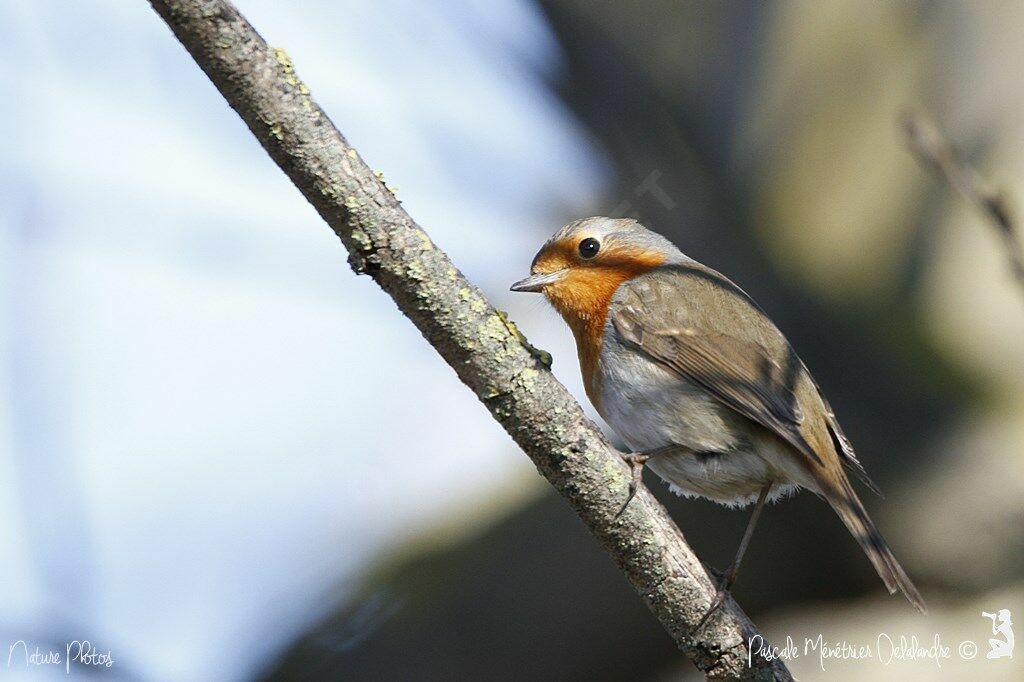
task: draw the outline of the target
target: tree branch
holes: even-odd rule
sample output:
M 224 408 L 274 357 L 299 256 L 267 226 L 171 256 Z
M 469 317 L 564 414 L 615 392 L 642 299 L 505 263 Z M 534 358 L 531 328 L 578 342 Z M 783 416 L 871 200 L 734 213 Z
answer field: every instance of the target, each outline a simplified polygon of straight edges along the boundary
M 748 641 L 760 635 L 731 598 L 700 632 L 691 634 L 714 597 L 715 589 L 702 565 L 664 509 L 646 489 L 641 489 L 623 515 L 617 515 L 627 495 L 630 471 L 564 387 L 551 374 L 542 354 L 531 347 L 504 314 L 494 308 L 408 215 L 388 189 L 364 163 L 314 101 L 283 50 L 270 48 L 231 3 L 220 0 L 149 1 L 269 154 L 345 244 L 354 271 L 369 275 L 385 290 L 573 508 L 623 572 L 684 653 L 711 679 L 792 679 L 784 665 L 755 654 L 748 666 Z
M 1002 239 L 1013 276 L 1019 285 L 1024 287 L 1024 250 L 1021 245 L 1019 232 L 1004 194 L 989 187 L 975 170 L 957 158 L 953 148 L 936 125 L 923 115 L 910 109 L 902 113 L 901 122 L 908 147 L 923 165 L 931 168 L 943 177 L 947 185 L 976 207 L 981 214 L 996 230 Z

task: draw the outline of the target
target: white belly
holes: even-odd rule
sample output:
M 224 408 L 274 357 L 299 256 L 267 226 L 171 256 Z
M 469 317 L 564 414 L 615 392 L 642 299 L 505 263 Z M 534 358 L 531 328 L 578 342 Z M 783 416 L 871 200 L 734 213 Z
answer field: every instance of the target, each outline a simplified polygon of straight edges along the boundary
M 755 501 L 762 488 L 772 482 L 772 499 L 791 491 L 793 487 L 787 474 L 770 464 L 774 461 L 785 461 L 789 454 L 778 449 L 786 447 L 764 429 L 731 410 L 701 388 L 685 381 L 676 374 L 625 348 L 607 336 L 600 363 L 601 389 L 599 412 L 633 452 L 647 452 L 675 445 L 671 453 L 659 453 L 648 460 L 648 466 L 681 495 L 703 497 L 728 505 L 742 505 Z

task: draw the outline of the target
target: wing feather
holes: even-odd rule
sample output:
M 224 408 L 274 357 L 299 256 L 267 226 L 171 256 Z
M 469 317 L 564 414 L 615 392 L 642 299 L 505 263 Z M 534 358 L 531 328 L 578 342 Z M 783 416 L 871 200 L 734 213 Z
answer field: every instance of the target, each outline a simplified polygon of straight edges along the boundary
M 710 394 L 727 406 L 778 435 L 811 460 L 822 466 L 822 460 L 798 428 L 805 418 L 793 387 L 786 379 L 787 374 L 760 344 L 718 332 L 705 332 L 691 327 L 658 329 L 646 324 L 632 308 L 624 307 L 612 313 L 611 320 L 621 337 L 658 362 L 705 388 Z

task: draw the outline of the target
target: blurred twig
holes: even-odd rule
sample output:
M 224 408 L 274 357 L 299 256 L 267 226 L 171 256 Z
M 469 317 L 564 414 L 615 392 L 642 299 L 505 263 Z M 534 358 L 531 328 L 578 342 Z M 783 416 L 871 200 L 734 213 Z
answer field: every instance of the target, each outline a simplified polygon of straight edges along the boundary
M 935 124 L 919 112 L 908 110 L 901 115 L 901 123 L 909 148 L 922 163 L 938 172 L 949 186 L 974 205 L 995 228 L 1003 241 L 1012 272 L 1017 282 L 1024 287 L 1024 252 L 1021 245 L 1019 231 L 1004 194 L 988 186 L 975 170 L 958 158 L 953 148 L 941 131 Z
M 540 358 L 527 345 L 505 316 L 496 311 L 408 215 L 382 181 L 364 163 L 314 101 L 283 50 L 270 48 L 234 7 L 224 0 L 150 0 L 152 5 L 277 164 L 340 237 L 355 271 L 369 275 L 385 290 L 528 455 L 598 539 L 682 650 L 710 677 L 728 679 L 792 679 L 784 665 L 755 654 L 748 666 L 748 641 L 761 635 L 731 599 L 698 633 L 693 631 L 715 596 L 715 589 L 706 571 L 662 506 L 644 489 L 619 516 L 631 476 L 626 465 Z

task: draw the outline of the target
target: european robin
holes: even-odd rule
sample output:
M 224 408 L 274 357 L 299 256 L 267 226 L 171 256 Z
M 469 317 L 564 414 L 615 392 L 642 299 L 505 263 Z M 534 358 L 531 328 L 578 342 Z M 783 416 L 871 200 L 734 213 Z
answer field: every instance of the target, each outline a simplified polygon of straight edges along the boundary
M 684 255 L 669 241 L 633 220 L 596 217 L 571 222 L 551 237 L 534 257 L 530 276 L 512 285 L 512 291 L 542 292 L 564 319 L 574 335 L 586 393 L 597 411 L 633 452 L 624 457 L 633 469 L 632 499 L 645 463 L 679 494 L 704 497 L 733 507 L 756 503 L 733 564 L 724 575 L 709 614 L 717 608 L 734 580 L 763 505 L 801 487 L 817 494 L 831 505 L 873 564 L 891 594 L 898 589 L 923 613 L 924 601 L 867 514 L 848 477 L 850 471 L 877 493 L 814 379 L 778 328 L 746 293 L 722 274 Z

